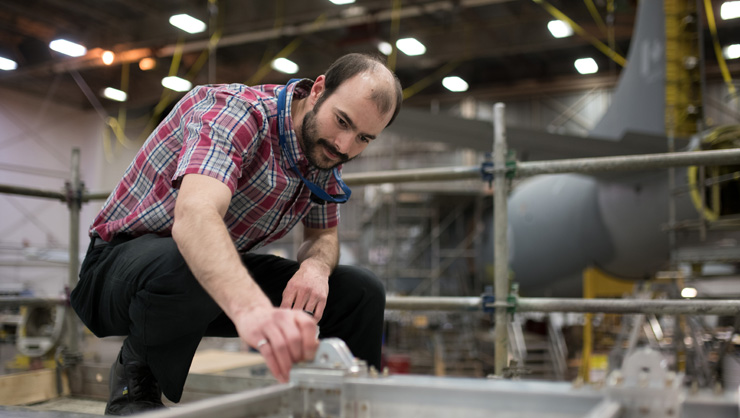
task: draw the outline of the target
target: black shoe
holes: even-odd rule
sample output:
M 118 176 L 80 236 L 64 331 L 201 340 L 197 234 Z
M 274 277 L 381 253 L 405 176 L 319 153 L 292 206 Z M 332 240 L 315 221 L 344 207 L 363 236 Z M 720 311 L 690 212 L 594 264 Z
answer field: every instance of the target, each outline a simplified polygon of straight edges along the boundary
M 110 377 L 109 382 L 110 396 L 105 411 L 105 415 L 130 415 L 164 407 L 161 399 L 162 393 L 156 380 L 145 363 L 138 361 L 128 361 L 124 364 L 122 360 L 122 350 L 110 370 Z

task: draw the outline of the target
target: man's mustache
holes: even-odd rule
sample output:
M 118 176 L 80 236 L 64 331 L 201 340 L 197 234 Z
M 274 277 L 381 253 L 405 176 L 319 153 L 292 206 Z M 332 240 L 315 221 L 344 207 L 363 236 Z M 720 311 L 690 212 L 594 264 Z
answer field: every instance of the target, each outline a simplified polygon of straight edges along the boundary
M 340 157 L 341 161 L 345 162 L 349 160 L 349 158 L 348 154 L 342 153 L 335 147 L 329 143 L 326 139 L 320 138 L 317 140 L 317 144 L 321 145 L 329 149 L 330 152 Z

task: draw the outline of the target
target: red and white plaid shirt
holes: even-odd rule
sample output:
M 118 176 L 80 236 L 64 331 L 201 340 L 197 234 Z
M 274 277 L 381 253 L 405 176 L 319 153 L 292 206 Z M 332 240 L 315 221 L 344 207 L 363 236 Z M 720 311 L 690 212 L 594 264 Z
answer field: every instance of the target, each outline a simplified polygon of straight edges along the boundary
M 277 131 L 277 95 L 285 86 L 279 85 L 245 86 L 240 84 L 197 86 L 177 103 L 174 109 L 149 137 L 106 202 L 91 226 L 90 233 L 108 241 L 118 234 L 137 236 L 150 233 L 166 236 L 171 235 L 179 183 L 184 175 L 194 173 L 205 175 L 218 179 L 228 186 L 233 195 L 224 220 L 225 224 L 238 250 L 244 252 L 261 247 L 282 237 L 301 220 L 309 228 L 330 228 L 339 224 L 339 206 L 333 203 L 319 204 L 310 200 L 310 192 L 282 154 Z M 310 166 L 297 141 L 290 112 L 293 97 L 302 98 L 307 96 L 313 83 L 310 79 L 288 85 L 286 105 L 287 142 L 297 166 L 305 177 L 331 194 L 341 193 L 331 172 Z

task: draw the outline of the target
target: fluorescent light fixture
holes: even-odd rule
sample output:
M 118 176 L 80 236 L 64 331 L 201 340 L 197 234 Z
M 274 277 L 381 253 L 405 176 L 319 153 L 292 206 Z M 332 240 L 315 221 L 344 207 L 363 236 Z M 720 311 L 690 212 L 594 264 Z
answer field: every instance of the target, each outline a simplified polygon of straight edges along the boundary
M 127 93 L 117 89 L 108 87 L 103 90 L 103 96 L 111 100 L 121 102 L 125 102 L 127 99 Z
M 457 76 L 448 76 L 443 79 L 442 83 L 444 87 L 453 92 L 462 92 L 467 91 L 469 86 L 467 82 L 461 78 Z
M 690 287 L 686 287 L 681 290 L 681 296 L 684 298 L 695 298 L 698 294 L 698 293 L 697 289 Z
M 426 48 L 421 42 L 414 38 L 403 38 L 396 41 L 396 47 L 407 55 L 410 56 L 416 56 L 424 54 L 426 52 Z
M 579 73 L 584 75 L 587 74 L 592 74 L 598 72 L 598 64 L 591 58 L 583 58 L 577 59 L 574 63 L 575 67 Z
M 733 44 L 723 48 L 723 54 L 724 56 L 727 60 L 740 58 L 740 44 Z
M 387 42 L 383 41 L 378 44 L 378 50 L 385 55 L 390 55 L 392 52 L 393 48 L 391 44 Z
M 110 65 L 114 62 L 115 54 L 111 51 L 104 51 L 101 57 L 102 61 L 105 65 Z
M 161 84 L 165 87 L 175 91 L 182 92 L 188 91 L 192 88 L 192 84 L 187 80 L 174 76 L 169 76 L 164 78 L 163 77 Z
M 187 14 L 178 14 L 170 17 L 169 22 L 172 25 L 182 30 L 192 34 L 203 32 L 206 28 L 206 24 L 200 20 L 193 17 Z
M 573 30 L 569 23 L 561 20 L 553 20 L 548 23 L 547 27 L 553 37 L 557 38 L 561 38 L 568 37 L 573 35 Z
M 285 58 L 277 58 L 271 62 L 271 67 L 276 70 L 288 74 L 294 74 L 298 72 L 299 68 L 297 64 Z
M 17 69 L 17 64 L 15 61 L 2 57 L 0 57 L 0 70 L 9 71 L 11 71 Z
M 740 1 L 726 1 L 721 5 L 720 12 L 720 17 L 724 20 L 734 19 L 740 17 Z
M 330 2 L 334 4 L 339 5 L 351 4 L 355 2 L 355 0 L 329 0 Z
M 75 43 L 64 39 L 58 39 L 50 42 L 49 47 L 53 50 L 60 53 L 70 56 L 74 57 L 78 57 L 82 56 L 86 54 L 87 50 L 84 46 Z

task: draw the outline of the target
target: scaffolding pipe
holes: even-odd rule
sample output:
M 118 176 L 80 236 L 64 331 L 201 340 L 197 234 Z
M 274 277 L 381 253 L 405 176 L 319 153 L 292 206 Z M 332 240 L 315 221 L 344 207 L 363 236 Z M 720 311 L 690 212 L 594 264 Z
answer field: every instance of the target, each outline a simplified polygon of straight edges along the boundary
M 427 310 L 434 311 L 480 311 L 482 308 L 482 301 L 480 297 L 441 297 L 411 296 L 386 296 L 386 309 L 391 310 L 418 310 L 423 311 Z
M 645 170 L 696 165 L 720 165 L 737 164 L 740 159 L 740 149 L 717 150 L 682 152 L 675 152 L 626 156 L 587 158 L 546 161 L 520 162 L 513 163 L 513 167 L 489 169 L 484 170 L 487 174 L 503 171 L 512 173 L 518 177 L 523 177 L 544 174 L 569 173 L 569 172 L 582 173 Z M 423 182 L 480 179 L 482 174 L 481 166 L 452 166 L 435 168 L 381 171 L 361 173 L 347 173 L 343 175 L 344 182 L 351 186 L 390 183 Z M 0 184 L 0 193 L 67 200 L 63 192 L 20 187 Z M 107 199 L 111 192 L 82 193 L 82 202 Z M 503 163 L 497 167 L 504 167 Z
M 737 164 L 740 159 L 740 149 L 718 150 L 648 154 L 625 156 L 570 159 L 548 161 L 516 162 L 513 168 L 506 168 L 502 171 L 512 172 L 518 177 L 523 177 L 544 174 L 569 173 L 569 172 L 586 173 L 658 169 L 694 165 L 708 165 Z M 349 185 L 361 185 L 391 183 L 434 181 L 447 180 L 466 180 L 480 178 L 482 173 L 481 166 L 453 166 L 425 169 L 391 170 L 363 173 L 348 173 L 343 175 L 343 180 Z M 486 169 L 488 174 L 500 172 L 500 168 Z M 505 167 L 503 163 L 494 165 L 494 167 Z
M 494 290 L 496 306 L 495 311 L 495 374 L 502 377 L 508 365 L 508 318 L 506 306 L 500 306 L 506 302 L 509 292 L 509 278 L 507 232 L 508 228 L 507 205 L 507 180 L 505 171 L 501 170 L 495 173 L 494 183 Z M 505 107 L 503 103 L 496 103 L 493 108 L 494 120 L 494 132 L 493 159 L 494 167 L 505 167 L 507 150 L 505 124 Z
M 68 195 L 67 200 L 70 216 L 69 230 L 70 236 L 68 274 L 68 283 L 67 288 L 70 292 L 77 285 L 79 270 L 79 253 L 80 215 L 82 200 L 83 185 L 80 179 L 80 152 L 79 148 L 73 148 L 71 159 L 71 179 L 67 186 Z M 78 339 L 79 329 L 78 318 L 71 308 L 66 311 L 67 329 L 67 348 L 69 354 L 76 355 L 79 350 L 79 343 Z
M 740 314 L 740 300 L 703 300 L 607 299 L 549 298 L 517 298 L 515 303 L 499 302 L 483 305 L 482 297 L 407 297 L 389 296 L 386 300 L 386 309 L 393 310 L 414 310 L 423 311 L 427 310 L 460 312 L 471 311 L 489 311 L 497 307 L 514 310 L 518 312 L 567 312 L 590 313 L 641 314 L 672 315 L 679 314 L 733 316 Z
M 587 299 L 565 298 L 519 298 L 516 303 L 516 311 L 521 312 L 583 312 L 604 313 L 673 315 L 677 314 L 734 316 L 740 313 L 740 300 L 660 300 L 652 299 L 648 300 L 626 299 Z
M 65 305 L 69 302 L 67 298 L 51 298 L 29 297 L 24 297 L 4 296 L 0 298 L 0 307 L 6 308 L 7 307 L 36 306 L 42 306 Z
M 740 149 L 727 149 L 725 150 L 693 151 L 689 152 L 674 152 L 625 156 L 589 158 L 556 160 L 552 161 L 540 161 L 516 163 L 515 175 L 520 176 L 530 176 L 542 174 L 571 173 L 590 173 L 599 172 L 651 170 L 665 168 L 695 165 L 710 166 L 728 164 L 737 164 L 740 159 Z
M 0 193 L 4 194 L 19 195 L 23 196 L 36 197 L 56 199 L 62 201 L 66 201 L 66 196 L 63 192 L 47 190 L 43 190 L 23 187 L 0 184 Z

